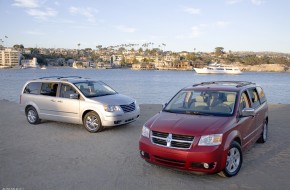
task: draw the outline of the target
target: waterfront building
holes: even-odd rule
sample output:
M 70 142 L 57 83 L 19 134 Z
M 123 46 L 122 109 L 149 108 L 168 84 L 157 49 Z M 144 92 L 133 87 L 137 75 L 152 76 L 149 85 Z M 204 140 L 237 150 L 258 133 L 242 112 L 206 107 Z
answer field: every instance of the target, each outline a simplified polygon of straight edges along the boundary
M 4 50 L 0 50 L 0 66 L 3 67 L 9 67 L 18 66 L 19 64 L 20 53 L 18 51 L 10 49 L 6 49 Z
M 132 69 L 135 70 L 154 70 L 156 69 L 154 63 L 138 63 L 136 64 L 132 64 Z
M 37 57 L 36 59 L 35 57 L 31 60 L 27 59 L 21 60 L 21 64 L 23 68 L 34 68 L 38 67 Z
M 111 64 L 112 64 L 117 67 L 120 67 L 121 65 L 122 55 L 112 55 L 111 58 Z

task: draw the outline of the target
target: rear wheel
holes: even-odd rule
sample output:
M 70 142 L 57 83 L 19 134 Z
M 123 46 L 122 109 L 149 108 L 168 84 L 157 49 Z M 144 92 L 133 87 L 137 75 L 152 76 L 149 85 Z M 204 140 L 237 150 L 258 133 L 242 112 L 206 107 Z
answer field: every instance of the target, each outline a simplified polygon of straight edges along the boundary
M 260 138 L 256 141 L 259 143 L 265 143 L 267 141 L 268 135 L 268 124 L 269 123 L 265 122 L 263 128 L 263 133 L 262 131 Z
M 231 177 L 237 175 L 241 167 L 243 159 L 242 154 L 241 148 L 239 144 L 240 143 L 238 143 L 234 141 L 230 146 L 227 156 L 226 166 L 225 168 L 220 174 L 225 177 Z
M 99 115 L 95 112 L 91 111 L 89 112 L 84 116 L 83 120 L 83 124 L 86 129 L 90 132 L 92 133 L 99 132 L 103 129 L 103 127 L 101 123 L 101 121 Z
M 40 121 L 41 121 L 35 108 L 31 106 L 29 107 L 28 107 L 26 111 L 26 115 L 27 119 L 30 124 L 35 124 L 33 125 L 40 123 Z

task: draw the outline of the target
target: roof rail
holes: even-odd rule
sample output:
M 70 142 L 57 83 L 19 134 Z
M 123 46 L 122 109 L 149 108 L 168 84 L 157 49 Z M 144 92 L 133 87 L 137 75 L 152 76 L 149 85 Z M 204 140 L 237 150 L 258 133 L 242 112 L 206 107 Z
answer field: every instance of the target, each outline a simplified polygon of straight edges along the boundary
M 76 78 L 80 79 L 83 77 L 77 76 L 50 76 L 46 77 L 42 77 L 38 79 L 53 79 L 54 78 L 59 79 L 63 79 Z
M 63 79 L 72 78 L 76 78 L 81 79 L 83 77 L 77 76 L 65 76 L 63 77 L 58 77 L 58 79 Z
M 47 77 L 41 77 L 38 79 L 46 79 L 55 78 L 62 77 L 60 76 L 49 76 Z
M 235 85 L 237 88 L 240 87 L 253 84 L 256 84 L 251 82 L 245 81 L 211 81 L 207 82 L 201 82 L 203 83 L 193 85 L 193 86 L 204 85 L 216 84 L 227 85 Z

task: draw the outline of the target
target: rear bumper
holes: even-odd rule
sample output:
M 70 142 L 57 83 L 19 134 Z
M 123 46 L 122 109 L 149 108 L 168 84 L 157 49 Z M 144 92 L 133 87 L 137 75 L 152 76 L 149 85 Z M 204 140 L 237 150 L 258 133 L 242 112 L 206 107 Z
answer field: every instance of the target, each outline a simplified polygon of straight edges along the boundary
M 225 152 L 220 146 L 202 147 L 193 145 L 191 149 L 184 150 L 180 149 L 169 148 L 157 145 L 151 143 L 149 139 L 141 136 L 139 143 L 139 148 L 141 157 L 146 160 L 153 163 L 180 169 L 184 170 L 200 172 L 212 173 L 216 173 L 222 170 L 225 166 L 226 157 Z M 204 163 L 208 163 L 208 168 L 206 168 Z

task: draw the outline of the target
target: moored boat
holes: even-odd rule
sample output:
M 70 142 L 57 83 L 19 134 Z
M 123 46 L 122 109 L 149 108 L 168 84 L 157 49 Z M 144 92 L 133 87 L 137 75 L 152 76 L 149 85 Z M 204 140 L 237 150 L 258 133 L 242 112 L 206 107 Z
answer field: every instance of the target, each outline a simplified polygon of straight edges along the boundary
M 240 74 L 242 73 L 240 69 L 239 68 L 232 65 L 223 65 L 215 63 L 211 64 L 206 67 L 202 68 L 192 68 L 194 69 L 196 73 L 201 74 Z

